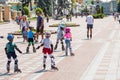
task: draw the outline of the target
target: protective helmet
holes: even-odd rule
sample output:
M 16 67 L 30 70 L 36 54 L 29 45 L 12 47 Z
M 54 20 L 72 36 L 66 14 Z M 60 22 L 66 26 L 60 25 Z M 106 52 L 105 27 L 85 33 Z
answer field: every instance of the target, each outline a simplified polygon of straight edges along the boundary
M 66 27 L 65 30 L 65 32 L 70 32 L 70 28 Z
M 12 34 L 8 34 L 7 38 L 10 42 L 11 39 L 12 41 L 14 37 Z
M 50 37 L 51 36 L 51 32 L 46 32 L 45 35 L 46 37 Z

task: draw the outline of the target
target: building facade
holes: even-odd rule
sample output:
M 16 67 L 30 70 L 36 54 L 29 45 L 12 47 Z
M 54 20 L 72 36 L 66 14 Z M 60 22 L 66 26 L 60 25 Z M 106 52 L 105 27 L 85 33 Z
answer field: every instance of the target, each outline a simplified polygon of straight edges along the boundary
M 105 14 L 111 14 L 112 12 L 116 12 L 117 10 L 117 4 L 116 0 L 107 1 L 103 1 L 98 0 L 94 1 L 95 8 L 96 10 L 99 6 L 99 8 L 102 7 L 103 7 L 104 13 Z

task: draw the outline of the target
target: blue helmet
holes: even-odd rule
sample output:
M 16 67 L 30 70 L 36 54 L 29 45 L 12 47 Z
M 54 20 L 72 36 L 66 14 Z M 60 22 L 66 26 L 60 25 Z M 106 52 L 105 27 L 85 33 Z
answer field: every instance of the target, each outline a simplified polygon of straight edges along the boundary
M 11 34 L 8 34 L 7 39 L 9 40 L 11 40 L 15 37 Z

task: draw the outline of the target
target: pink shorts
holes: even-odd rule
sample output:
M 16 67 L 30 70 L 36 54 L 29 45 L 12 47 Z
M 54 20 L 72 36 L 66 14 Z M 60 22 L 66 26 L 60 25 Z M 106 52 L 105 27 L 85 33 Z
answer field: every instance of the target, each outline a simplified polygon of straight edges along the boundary
M 46 53 L 51 54 L 53 53 L 51 52 L 53 52 L 51 48 L 43 48 L 43 51 L 41 51 L 45 54 L 48 54 Z

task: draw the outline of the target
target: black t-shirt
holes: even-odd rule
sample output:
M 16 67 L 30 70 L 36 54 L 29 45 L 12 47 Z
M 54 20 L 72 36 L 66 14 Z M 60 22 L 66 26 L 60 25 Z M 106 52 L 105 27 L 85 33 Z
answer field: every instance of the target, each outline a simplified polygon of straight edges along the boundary
M 37 27 L 40 27 L 41 23 L 42 23 L 43 17 L 39 16 L 37 18 Z

